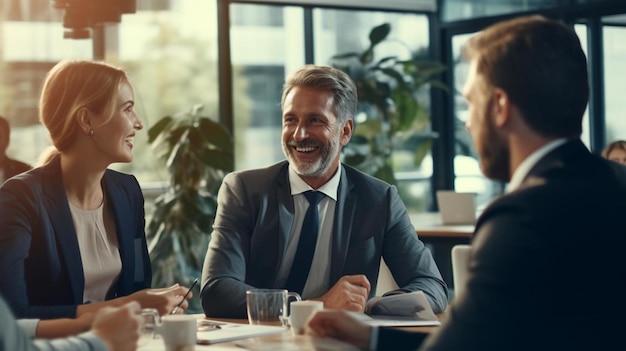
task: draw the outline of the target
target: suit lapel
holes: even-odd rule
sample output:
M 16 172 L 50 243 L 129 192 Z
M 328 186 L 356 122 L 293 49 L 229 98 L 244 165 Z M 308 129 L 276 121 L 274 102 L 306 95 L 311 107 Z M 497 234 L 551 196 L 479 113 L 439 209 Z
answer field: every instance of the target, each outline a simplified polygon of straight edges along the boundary
M 353 191 L 353 185 L 349 180 L 346 173 L 346 168 L 341 165 L 342 171 L 338 191 L 335 212 L 331 245 L 332 245 L 330 281 L 330 286 L 334 285 L 341 277 L 343 273 L 351 236 L 356 207 L 356 195 Z
M 134 230 L 130 216 L 133 212 L 130 206 L 130 202 L 124 200 L 126 195 L 120 184 L 111 177 L 107 169 L 103 178 L 104 190 L 107 197 L 108 207 L 113 217 L 116 227 L 116 233 L 118 241 L 121 263 L 122 261 L 122 270 L 118 279 L 117 288 L 117 293 L 129 292 L 132 288 L 124 285 L 134 281 L 134 270 L 128 267 L 134 267 L 135 256 L 133 248 Z
M 54 229 L 54 233 L 57 246 L 68 274 L 68 278 L 72 293 L 74 302 L 78 304 L 83 303 L 84 281 L 84 275 L 78 240 L 63 183 L 60 165 L 60 158 L 58 158 L 46 166 L 45 176 L 43 178 L 43 189 L 46 201 L 45 205 L 50 215 L 50 220 Z
M 283 260 L 286 248 L 286 244 L 290 235 L 295 213 L 293 198 L 291 195 L 290 186 L 288 175 L 288 163 L 285 162 L 285 166 L 281 167 L 277 177 L 277 183 L 276 194 L 278 209 L 279 220 L 278 237 L 278 258 L 274 273 L 274 282 L 275 282 Z

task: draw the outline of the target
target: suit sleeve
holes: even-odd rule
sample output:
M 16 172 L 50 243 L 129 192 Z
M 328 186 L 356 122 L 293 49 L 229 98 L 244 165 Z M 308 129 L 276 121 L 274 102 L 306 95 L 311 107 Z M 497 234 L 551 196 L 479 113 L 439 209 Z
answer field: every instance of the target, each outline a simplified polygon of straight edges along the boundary
M 201 299 L 203 309 L 206 315 L 211 317 L 246 318 L 246 290 L 254 288 L 245 283 L 246 271 L 246 262 L 250 255 L 250 238 L 254 225 L 251 219 L 253 215 L 245 197 L 245 187 L 240 178 L 233 174 L 229 174 L 224 180 L 218 194 L 218 208 L 213 228 L 211 239 L 203 267 Z
M 417 350 L 424 340 L 429 335 L 421 332 L 410 332 L 387 327 L 379 328 L 378 335 L 378 340 L 376 350 L 381 351 L 389 350 L 390 351 L 410 351 Z
M 447 287 L 429 250 L 418 237 L 408 215 L 406 208 L 401 200 L 395 187 L 390 187 L 389 192 L 389 212 L 388 216 L 389 220 L 384 238 L 383 257 L 400 289 L 407 291 L 423 291 L 435 313 L 440 313 L 444 311 L 447 305 Z
M 32 245 L 32 234 L 41 214 L 38 204 L 41 200 L 21 180 L 11 179 L 4 183 L 0 190 L 0 294 L 4 297 L 14 313 L 21 318 L 59 318 L 63 317 L 72 318 L 76 315 L 76 305 L 53 306 L 31 306 L 29 301 L 27 288 L 25 262 Z M 40 244 L 54 247 L 54 242 L 40 243 Z

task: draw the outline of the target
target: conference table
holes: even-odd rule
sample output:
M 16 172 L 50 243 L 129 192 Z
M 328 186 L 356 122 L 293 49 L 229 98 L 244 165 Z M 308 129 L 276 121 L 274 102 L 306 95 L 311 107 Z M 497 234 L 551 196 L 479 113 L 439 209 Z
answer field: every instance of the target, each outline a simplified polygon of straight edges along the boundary
M 223 351 L 234 350 L 240 351 L 244 350 L 263 351 L 309 351 L 326 350 L 349 351 L 356 351 L 360 349 L 341 341 L 329 338 L 322 338 L 305 335 L 295 335 L 287 328 L 283 331 L 269 335 L 241 339 L 233 341 L 222 342 L 206 345 L 196 345 L 195 350 Z M 158 336 L 137 349 L 139 351 L 165 351 L 165 347 L 161 338 Z M 421 327 L 396 327 L 396 328 L 412 332 L 430 333 L 438 328 L 437 326 Z M 209 320 L 229 323 L 248 324 L 247 319 L 226 319 L 212 318 Z M 437 314 L 437 318 L 442 322 L 445 317 L 445 312 L 441 314 Z M 195 317 L 200 320 L 208 319 L 202 314 L 196 314 Z
M 453 289 L 451 254 L 452 247 L 459 244 L 469 244 L 471 240 L 474 230 L 474 224 L 443 224 L 439 213 L 433 212 L 427 213 L 418 213 L 408 214 L 420 240 L 431 249 L 433 256 L 448 287 Z

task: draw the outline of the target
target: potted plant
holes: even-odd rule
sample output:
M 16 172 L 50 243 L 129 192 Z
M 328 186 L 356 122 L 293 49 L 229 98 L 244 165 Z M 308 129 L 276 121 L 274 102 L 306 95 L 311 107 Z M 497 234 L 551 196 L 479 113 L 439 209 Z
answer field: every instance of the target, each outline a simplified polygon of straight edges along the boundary
M 195 278 L 200 276 L 217 206 L 216 195 L 225 174 L 233 169 L 233 141 L 230 133 L 224 126 L 201 114 L 202 106 L 198 105 L 189 110 L 174 117 L 165 116 L 148 130 L 148 140 L 157 156 L 165 161 L 170 180 L 164 192 L 155 201 L 155 210 L 147 226 L 147 236 L 153 271 L 153 285 L 163 287 L 178 283 L 189 285 Z M 189 312 L 200 312 L 199 292 L 196 290 L 190 304 Z
M 413 165 L 418 166 L 429 151 L 435 134 L 430 131 L 430 118 L 420 99 L 419 92 L 426 92 L 423 88 L 430 86 L 448 89 L 434 77 L 445 69 L 444 65 L 424 59 L 420 53 L 411 53 L 411 59 L 401 60 L 398 55 L 387 56 L 374 61 L 376 47 L 387 39 L 392 27 L 388 22 L 373 28 L 369 35 L 370 45 L 362 52 L 353 52 L 335 55 L 331 59 L 330 65 L 345 72 L 354 80 L 358 91 L 359 111 L 355 119 L 355 129 L 351 141 L 344 149 L 344 162 L 391 184 L 396 184 L 392 159 L 394 150 L 403 150 L 413 152 Z

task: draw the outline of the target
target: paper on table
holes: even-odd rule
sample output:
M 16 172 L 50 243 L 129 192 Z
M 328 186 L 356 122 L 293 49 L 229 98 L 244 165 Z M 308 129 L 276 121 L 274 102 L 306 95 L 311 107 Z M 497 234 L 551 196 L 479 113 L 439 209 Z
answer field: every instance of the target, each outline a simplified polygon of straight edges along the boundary
M 356 314 L 359 319 L 371 325 L 382 326 L 434 326 L 441 325 L 422 291 L 415 291 L 417 292 L 405 293 L 381 297 L 376 297 L 371 299 L 366 303 L 365 314 Z
M 203 320 L 204 323 L 208 322 L 218 324 L 220 329 L 213 329 L 206 331 L 198 331 L 197 336 L 198 342 L 201 343 L 211 344 L 247 338 L 273 334 L 285 332 L 287 327 L 278 326 L 256 325 L 233 323 L 228 323 L 219 321 Z

